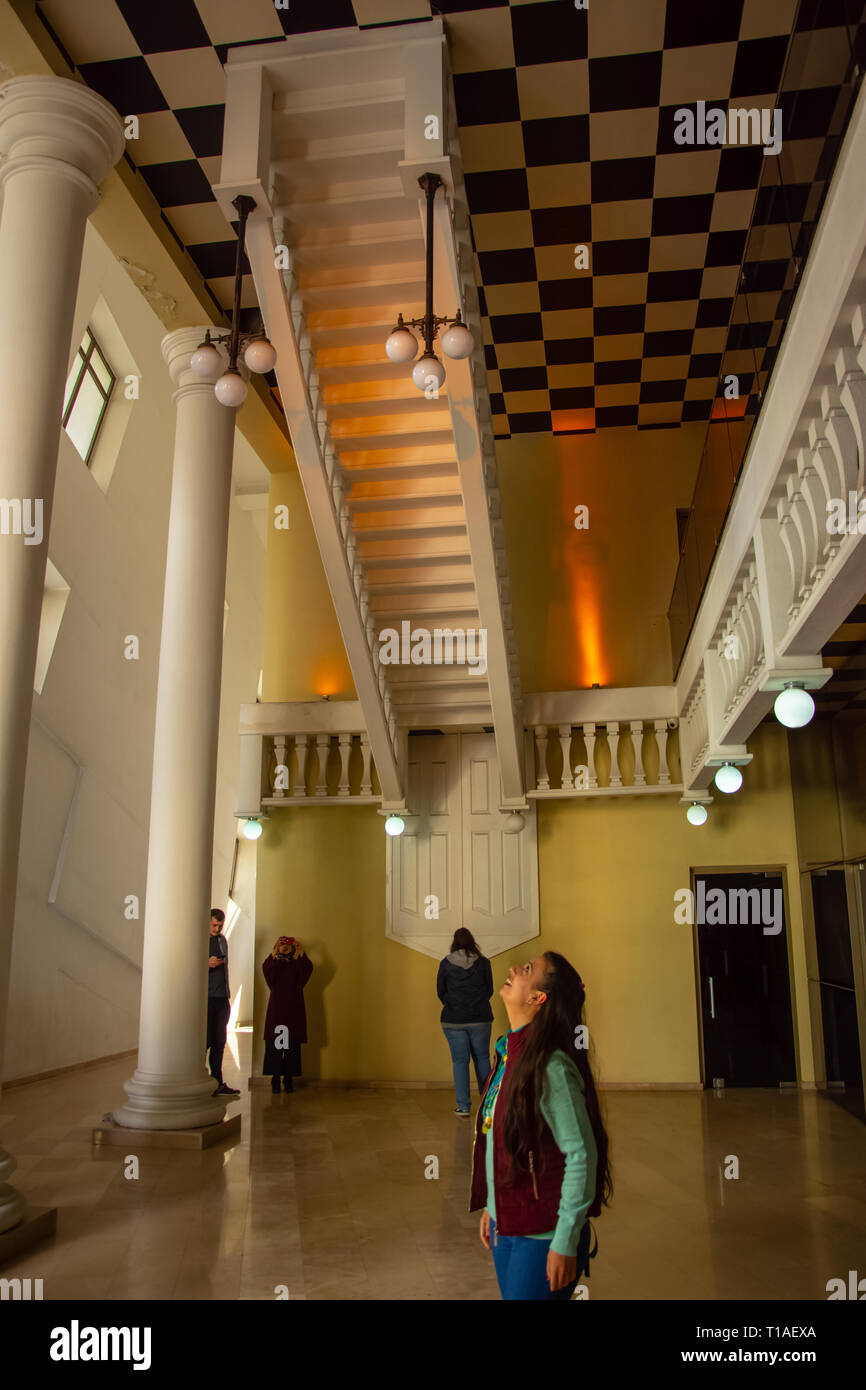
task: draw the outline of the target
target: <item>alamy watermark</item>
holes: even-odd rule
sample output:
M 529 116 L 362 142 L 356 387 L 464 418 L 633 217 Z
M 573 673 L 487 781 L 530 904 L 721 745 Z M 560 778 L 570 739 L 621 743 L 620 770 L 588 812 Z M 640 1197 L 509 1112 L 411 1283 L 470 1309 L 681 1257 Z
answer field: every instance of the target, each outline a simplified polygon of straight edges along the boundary
M 0 535 L 23 535 L 25 545 L 41 545 L 43 538 L 43 500 L 39 499 L 0 498 Z
M 777 155 L 782 147 L 782 112 L 780 108 L 732 108 L 711 107 L 708 111 L 706 101 L 698 100 L 693 111 L 690 106 L 677 108 L 674 114 L 674 140 L 677 145 L 708 146 L 762 145 L 764 154 Z
M 674 920 L 676 924 L 735 925 L 762 925 L 764 935 L 776 935 L 781 932 L 783 923 L 783 893 L 781 889 L 710 888 L 708 892 L 705 881 L 698 879 L 696 894 L 688 887 L 674 891 Z
M 437 629 L 413 628 L 408 620 L 403 620 L 399 634 L 395 628 L 383 628 L 379 634 L 379 660 L 384 665 L 464 665 L 481 675 L 487 672 L 487 629 Z

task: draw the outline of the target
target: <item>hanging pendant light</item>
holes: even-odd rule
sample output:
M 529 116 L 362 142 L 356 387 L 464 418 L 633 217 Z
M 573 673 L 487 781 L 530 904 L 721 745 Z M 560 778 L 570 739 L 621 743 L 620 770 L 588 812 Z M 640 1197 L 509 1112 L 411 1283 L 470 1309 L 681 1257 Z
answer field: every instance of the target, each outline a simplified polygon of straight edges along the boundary
M 241 300 L 245 246 L 245 232 L 247 220 L 256 205 L 255 200 L 247 195 L 239 195 L 232 201 L 239 218 L 231 331 L 227 333 L 214 335 L 208 330 L 203 341 L 191 356 L 190 367 L 205 380 L 215 380 L 214 388 L 217 399 L 228 408 L 236 408 L 242 405 L 248 393 L 248 388 L 238 368 L 238 360 L 242 350 L 244 363 L 249 370 L 261 374 L 271 371 L 277 362 L 277 352 L 262 331 L 243 335 L 240 330 Z M 216 348 L 215 343 L 228 344 L 229 362 L 224 371 L 224 358 Z
M 470 356 L 475 346 L 475 337 L 463 321 L 459 311 L 453 319 L 435 315 L 433 311 L 433 264 L 434 198 L 439 187 L 444 186 L 441 177 L 434 173 L 424 173 L 418 181 L 426 196 L 426 310 L 423 317 L 404 321 L 402 313 L 398 314 L 397 323 L 385 343 L 385 350 L 389 359 L 396 363 L 410 362 L 415 358 L 420 343 L 408 329 L 418 328 L 423 335 L 424 353 L 411 372 L 413 380 L 420 390 L 428 391 L 432 380 L 436 390 L 444 384 L 446 377 L 445 367 L 433 351 L 434 341 L 440 328 L 449 324 L 441 339 L 441 347 L 444 355 L 453 359 L 464 359 Z

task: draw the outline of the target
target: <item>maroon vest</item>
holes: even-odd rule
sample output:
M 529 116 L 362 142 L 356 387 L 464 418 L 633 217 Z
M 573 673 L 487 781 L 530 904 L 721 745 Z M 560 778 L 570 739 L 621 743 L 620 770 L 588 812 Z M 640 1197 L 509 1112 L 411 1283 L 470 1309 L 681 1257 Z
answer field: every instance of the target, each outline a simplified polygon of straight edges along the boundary
M 492 1137 L 497 1230 L 504 1236 L 538 1235 L 554 1229 L 557 1223 L 565 1161 L 543 1116 L 539 1114 L 538 1128 L 530 1154 L 531 1171 L 525 1172 L 513 1168 L 504 1141 L 504 1125 L 514 1064 L 531 1025 L 508 1035 L 507 1060 L 494 1111 L 492 1130 L 486 1135 L 481 1132 L 482 1108 L 480 1104 L 476 1120 L 470 1212 L 487 1206 L 486 1145 Z M 494 1067 L 485 1087 L 485 1095 L 495 1073 Z

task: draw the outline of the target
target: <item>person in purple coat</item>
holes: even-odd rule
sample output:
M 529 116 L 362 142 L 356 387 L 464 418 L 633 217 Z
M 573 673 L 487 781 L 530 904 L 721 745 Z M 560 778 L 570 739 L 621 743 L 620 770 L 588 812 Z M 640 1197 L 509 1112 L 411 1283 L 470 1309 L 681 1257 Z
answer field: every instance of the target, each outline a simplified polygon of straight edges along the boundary
M 313 966 L 299 942 L 294 937 L 280 936 L 272 952 L 262 964 L 262 970 L 270 991 L 264 1034 L 266 1046 L 263 1074 L 271 1076 L 271 1090 L 279 1094 L 281 1075 L 286 1093 L 293 1091 L 292 1077 L 301 1075 L 301 1044 L 307 1042 L 306 1019 L 303 990 L 313 971 Z

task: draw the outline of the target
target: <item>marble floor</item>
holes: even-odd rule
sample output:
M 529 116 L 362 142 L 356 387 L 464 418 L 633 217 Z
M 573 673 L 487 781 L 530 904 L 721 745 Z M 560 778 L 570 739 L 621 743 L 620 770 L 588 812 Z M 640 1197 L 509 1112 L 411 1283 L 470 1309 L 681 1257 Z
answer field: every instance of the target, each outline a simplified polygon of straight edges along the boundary
M 92 1150 L 91 1129 L 119 1100 L 135 1059 L 117 1061 L 6 1091 L 0 1098 L 0 1133 L 20 1164 L 12 1180 L 33 1204 L 59 1207 L 57 1235 L 3 1268 L 3 1276 L 43 1278 L 44 1299 L 273 1299 L 282 1285 L 292 1300 L 498 1300 L 491 1258 L 479 1242 L 478 1217 L 467 1212 L 473 1126 L 453 1116 L 454 1094 L 446 1090 L 306 1088 L 287 1096 L 247 1090 L 249 1036 L 239 1035 L 240 1068 L 227 1058 L 226 1080 L 241 1087 L 242 1134 L 238 1142 L 201 1153 L 141 1149 L 139 1178 L 124 1177 L 126 1149 Z M 588 1285 L 591 1299 L 826 1299 L 826 1281 L 855 1269 L 866 1276 L 866 1126 L 821 1095 L 736 1090 L 728 1093 L 606 1092 L 604 1097 L 616 1182 L 613 1203 L 596 1224 L 600 1247 Z M 739 1178 L 722 1176 L 730 1155 L 739 1159 Z M 431 1155 L 438 1160 L 438 1179 L 425 1177 Z

